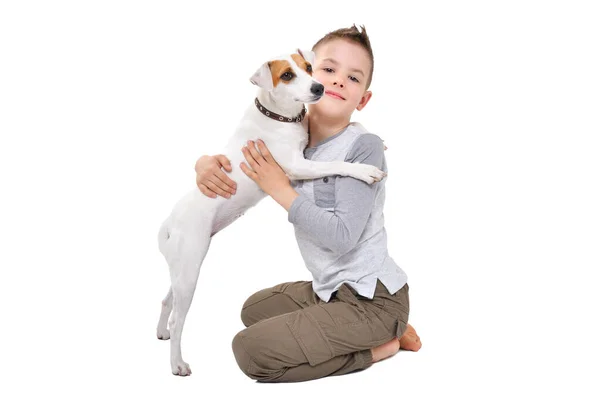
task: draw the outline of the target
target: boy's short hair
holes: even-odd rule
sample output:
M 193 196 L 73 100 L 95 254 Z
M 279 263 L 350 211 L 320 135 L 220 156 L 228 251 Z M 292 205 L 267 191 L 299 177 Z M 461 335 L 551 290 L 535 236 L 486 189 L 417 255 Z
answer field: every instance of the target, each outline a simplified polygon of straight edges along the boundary
M 368 77 L 366 88 L 368 89 L 371 83 L 374 69 L 374 60 L 372 48 L 365 27 L 361 25 L 362 31 L 359 30 L 354 23 L 353 26 L 349 28 L 341 28 L 330 32 L 317 41 L 312 48 L 313 52 L 320 45 L 335 39 L 344 39 L 358 44 L 366 50 L 369 56 L 371 62 L 371 66 Z

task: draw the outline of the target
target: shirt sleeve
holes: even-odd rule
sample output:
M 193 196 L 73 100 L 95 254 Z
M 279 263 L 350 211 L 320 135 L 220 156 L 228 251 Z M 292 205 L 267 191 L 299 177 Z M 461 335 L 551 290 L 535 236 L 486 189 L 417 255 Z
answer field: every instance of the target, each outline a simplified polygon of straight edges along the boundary
M 300 195 L 293 202 L 288 213 L 288 221 L 308 232 L 324 246 L 336 253 L 341 255 L 347 253 L 356 246 L 364 230 L 372 210 L 378 186 L 381 182 L 370 184 L 352 177 L 339 176 L 335 184 L 335 202 L 334 211 L 329 211 L 318 206 L 306 196 Z M 348 162 L 369 164 L 381 169 L 383 164 L 384 154 L 384 148 L 382 140 L 375 134 L 363 134 L 355 142 L 344 160 Z

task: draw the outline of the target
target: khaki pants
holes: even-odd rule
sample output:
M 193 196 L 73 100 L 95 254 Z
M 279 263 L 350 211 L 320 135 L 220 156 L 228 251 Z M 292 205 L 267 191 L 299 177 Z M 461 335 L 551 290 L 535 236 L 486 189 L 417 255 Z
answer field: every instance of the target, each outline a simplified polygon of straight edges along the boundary
M 392 296 L 379 280 L 372 300 L 359 295 L 347 285 L 343 285 L 326 304 L 313 292 L 310 280 L 280 284 L 260 291 L 249 297 L 243 306 L 241 317 L 246 328 L 235 336 L 232 343 L 235 358 L 242 371 L 251 378 L 263 382 L 298 382 L 365 369 L 372 365 L 371 349 L 403 334 L 407 326 L 409 311 L 409 290 L 408 283 Z

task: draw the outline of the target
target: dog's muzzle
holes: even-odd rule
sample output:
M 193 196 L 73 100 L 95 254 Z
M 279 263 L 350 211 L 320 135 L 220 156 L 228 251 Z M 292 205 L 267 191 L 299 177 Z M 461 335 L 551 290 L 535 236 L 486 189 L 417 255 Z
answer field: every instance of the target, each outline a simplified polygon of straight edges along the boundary
M 315 96 L 322 97 L 324 93 L 324 87 L 322 84 L 318 83 L 313 83 L 310 89 L 311 93 L 315 95 Z

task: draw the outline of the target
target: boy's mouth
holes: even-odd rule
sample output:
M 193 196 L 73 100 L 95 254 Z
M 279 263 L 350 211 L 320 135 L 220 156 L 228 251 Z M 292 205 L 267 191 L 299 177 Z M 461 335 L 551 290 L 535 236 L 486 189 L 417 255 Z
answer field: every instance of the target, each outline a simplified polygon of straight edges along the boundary
M 337 98 L 343 100 L 345 100 L 345 98 L 339 94 L 335 92 L 330 90 L 326 90 L 325 93 L 327 95 L 331 97 Z

